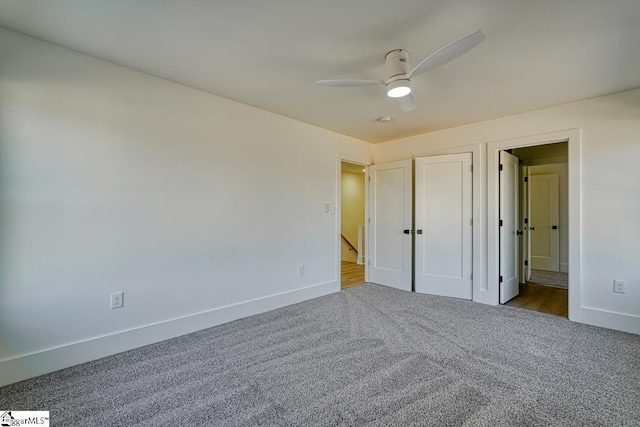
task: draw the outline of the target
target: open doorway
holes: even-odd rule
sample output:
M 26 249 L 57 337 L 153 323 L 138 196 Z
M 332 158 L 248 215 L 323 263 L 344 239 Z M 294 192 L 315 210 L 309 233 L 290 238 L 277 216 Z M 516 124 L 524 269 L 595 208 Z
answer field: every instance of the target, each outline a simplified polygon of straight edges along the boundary
M 365 220 L 365 166 L 342 161 L 341 166 L 341 224 L 340 228 L 341 252 L 341 289 L 345 289 L 365 283 L 365 249 L 366 245 Z
M 508 156 L 516 161 L 518 166 L 514 170 L 517 175 L 516 185 L 505 184 L 500 188 L 501 194 L 506 188 L 515 192 L 511 199 L 499 198 L 504 203 L 516 203 L 513 207 L 517 224 L 515 229 L 514 246 L 517 252 L 514 256 L 517 260 L 516 269 L 518 287 L 517 296 L 502 302 L 508 305 L 561 316 L 568 317 L 569 251 L 569 197 L 568 142 L 548 144 L 504 150 L 504 157 Z M 501 252 L 505 250 L 502 243 L 509 239 L 509 231 L 501 228 Z M 501 261 L 510 257 L 501 256 Z M 505 268 L 501 264 L 501 271 Z

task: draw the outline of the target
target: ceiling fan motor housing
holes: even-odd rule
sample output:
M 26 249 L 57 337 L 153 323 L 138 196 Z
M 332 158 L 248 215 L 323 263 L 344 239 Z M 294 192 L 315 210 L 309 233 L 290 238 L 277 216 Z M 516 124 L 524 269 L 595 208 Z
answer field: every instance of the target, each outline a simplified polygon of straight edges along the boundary
M 385 60 L 387 75 L 387 80 L 384 82 L 387 84 L 396 80 L 405 79 L 403 80 L 408 80 L 409 66 L 409 52 L 403 49 L 397 49 L 387 53 Z

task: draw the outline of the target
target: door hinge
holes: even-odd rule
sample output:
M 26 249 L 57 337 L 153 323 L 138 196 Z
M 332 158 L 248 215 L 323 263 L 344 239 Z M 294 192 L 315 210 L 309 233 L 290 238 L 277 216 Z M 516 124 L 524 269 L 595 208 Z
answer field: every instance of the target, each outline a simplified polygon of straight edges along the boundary
M 368 222 L 369 223 L 371 223 L 371 219 L 369 217 Z
M 471 218 L 470 223 L 471 226 L 473 226 L 473 218 Z
M 470 274 L 470 279 L 473 280 L 473 273 Z
M 503 169 L 503 164 L 499 164 L 499 171 L 502 171 Z
M 503 221 L 501 218 L 499 221 L 499 226 L 503 226 Z
M 369 261 L 368 259 L 367 264 L 370 265 L 370 260 Z
M 528 218 L 524 218 L 524 224 L 528 224 Z
M 519 236 L 523 235 L 523 232 L 519 230 L 517 230 L 516 233 L 517 236 Z
M 368 176 L 368 180 L 370 183 L 371 179 L 371 176 Z
M 503 276 L 499 276 L 499 282 L 502 283 L 503 281 Z
M 528 260 L 524 260 L 524 265 L 527 266 L 528 266 Z
M 473 172 L 473 166 L 472 164 L 470 170 L 471 168 L 471 172 Z
M 527 183 L 528 183 L 528 177 L 524 177 L 524 182 Z

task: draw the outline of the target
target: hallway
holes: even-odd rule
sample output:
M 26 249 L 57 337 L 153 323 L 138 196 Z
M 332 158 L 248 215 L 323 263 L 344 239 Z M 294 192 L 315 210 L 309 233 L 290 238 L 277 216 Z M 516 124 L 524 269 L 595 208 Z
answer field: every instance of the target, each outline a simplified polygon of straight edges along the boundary
M 534 283 L 520 284 L 520 294 L 516 297 L 506 303 L 505 305 L 551 314 L 564 317 L 568 317 L 568 289 L 561 288 L 542 285 Z

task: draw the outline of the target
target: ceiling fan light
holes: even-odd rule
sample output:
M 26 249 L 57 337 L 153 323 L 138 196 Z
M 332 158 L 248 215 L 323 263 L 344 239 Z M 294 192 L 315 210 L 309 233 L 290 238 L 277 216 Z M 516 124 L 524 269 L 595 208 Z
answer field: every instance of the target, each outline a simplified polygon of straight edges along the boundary
M 411 89 L 409 85 L 409 80 L 400 79 L 402 80 L 396 80 L 392 82 L 387 85 L 387 95 L 392 98 L 398 98 L 403 97 L 411 93 Z

